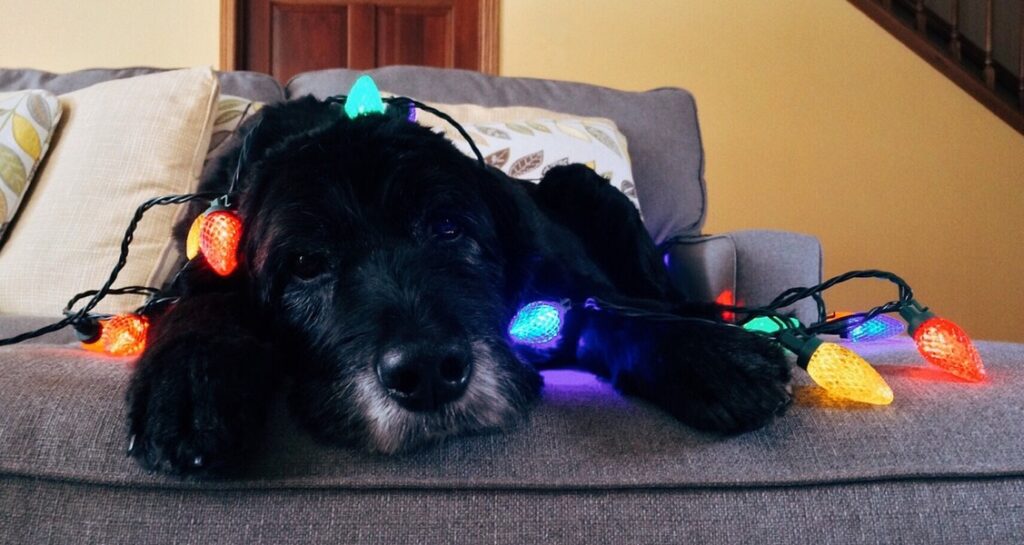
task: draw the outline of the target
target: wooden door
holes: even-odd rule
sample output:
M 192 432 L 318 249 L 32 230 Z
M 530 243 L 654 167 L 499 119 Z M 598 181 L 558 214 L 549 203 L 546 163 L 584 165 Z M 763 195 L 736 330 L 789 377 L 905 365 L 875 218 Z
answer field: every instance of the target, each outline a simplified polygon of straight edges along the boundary
M 467 69 L 497 73 L 497 24 L 498 0 L 222 0 L 221 69 L 250 70 L 268 73 L 283 83 L 299 72 L 336 67 L 364 69 L 397 64 L 405 64 Z

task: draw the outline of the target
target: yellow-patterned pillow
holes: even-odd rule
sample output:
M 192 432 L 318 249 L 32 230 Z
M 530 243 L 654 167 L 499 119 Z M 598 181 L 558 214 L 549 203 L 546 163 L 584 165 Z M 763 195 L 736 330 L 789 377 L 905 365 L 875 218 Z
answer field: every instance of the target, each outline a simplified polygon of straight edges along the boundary
M 232 95 L 220 95 L 216 107 L 216 111 L 209 150 L 207 154 L 207 158 L 213 157 L 228 140 L 242 123 L 263 107 L 263 103 Z
M 55 95 L 43 90 L 27 90 L 10 93 L 0 93 L 0 245 L 2 245 L 6 232 L 27 192 L 38 166 L 42 161 L 49 147 L 52 135 L 61 117 L 61 106 Z

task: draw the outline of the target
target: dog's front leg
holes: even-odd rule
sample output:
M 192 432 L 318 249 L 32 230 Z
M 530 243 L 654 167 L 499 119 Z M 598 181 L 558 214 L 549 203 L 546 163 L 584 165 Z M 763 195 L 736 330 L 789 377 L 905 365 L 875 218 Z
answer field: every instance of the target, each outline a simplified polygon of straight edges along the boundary
M 735 433 L 757 429 L 785 410 L 791 399 L 789 387 L 790 367 L 780 349 L 764 338 L 738 328 L 698 321 L 666 322 L 627 317 L 603 311 L 589 311 L 584 315 L 577 357 L 583 365 L 609 378 L 617 389 L 626 394 L 638 396 L 657 405 L 688 425 L 702 430 L 725 433 Z
M 266 408 L 274 380 L 269 347 L 255 332 L 253 319 L 241 296 L 223 293 L 186 296 L 155 322 L 148 340 L 149 346 L 139 360 L 128 389 L 129 453 L 144 467 L 183 475 L 218 472 L 236 467 L 258 444 L 266 417 Z

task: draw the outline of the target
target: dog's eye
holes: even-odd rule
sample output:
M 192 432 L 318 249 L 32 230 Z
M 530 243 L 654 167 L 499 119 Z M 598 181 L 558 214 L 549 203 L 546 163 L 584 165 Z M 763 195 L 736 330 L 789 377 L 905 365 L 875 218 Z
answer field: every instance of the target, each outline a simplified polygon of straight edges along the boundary
M 322 254 L 298 254 L 292 257 L 290 264 L 290 271 L 293 276 L 304 280 L 308 280 L 316 277 L 323 273 L 326 267 L 326 260 Z
M 432 235 L 443 240 L 453 240 L 462 235 L 462 227 L 458 222 L 449 217 L 445 217 L 432 222 L 431 229 Z

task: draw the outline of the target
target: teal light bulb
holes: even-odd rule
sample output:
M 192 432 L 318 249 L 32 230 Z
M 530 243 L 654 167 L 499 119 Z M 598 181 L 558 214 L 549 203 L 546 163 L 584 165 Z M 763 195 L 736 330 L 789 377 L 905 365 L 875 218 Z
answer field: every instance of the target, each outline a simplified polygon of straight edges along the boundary
M 347 116 L 351 119 L 355 119 L 363 115 L 374 114 L 384 114 L 386 107 L 381 97 L 379 89 L 371 77 L 367 75 L 362 75 L 356 81 L 350 90 L 346 100 L 344 108 Z

